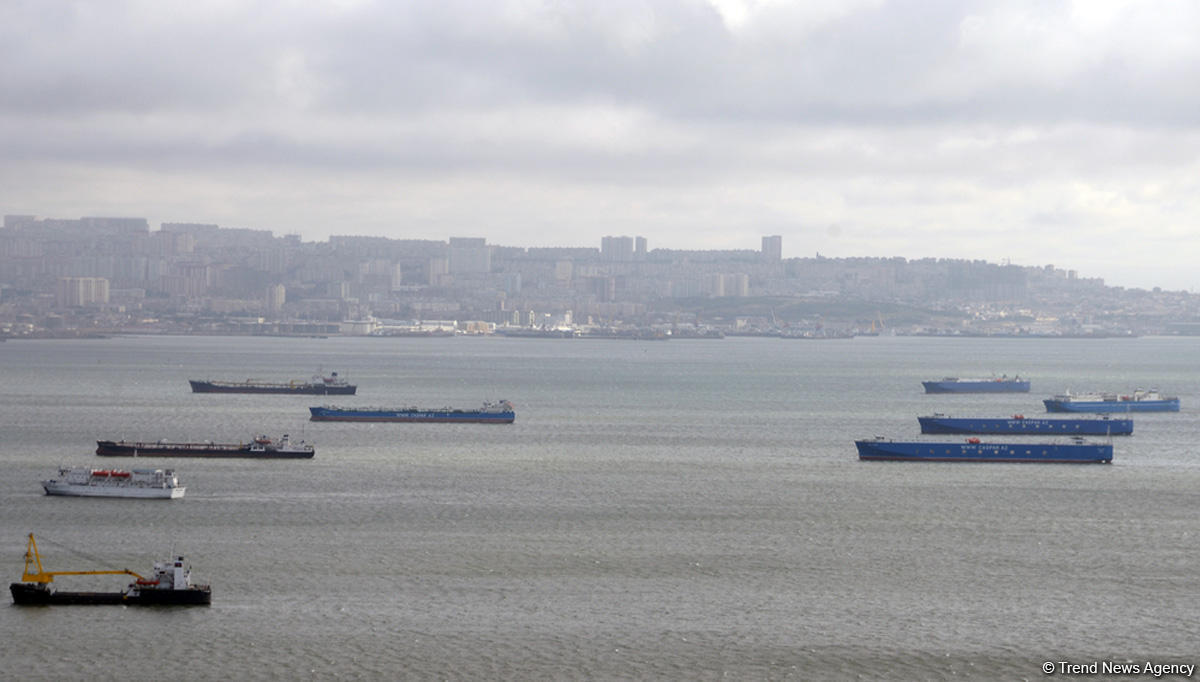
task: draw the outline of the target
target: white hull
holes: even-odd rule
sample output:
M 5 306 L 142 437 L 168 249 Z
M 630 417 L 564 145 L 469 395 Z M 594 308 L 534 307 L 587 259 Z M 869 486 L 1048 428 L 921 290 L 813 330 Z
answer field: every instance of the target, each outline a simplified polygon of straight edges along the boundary
M 104 485 L 87 485 L 69 484 L 56 481 L 47 481 L 42 483 L 47 495 L 64 496 L 125 498 L 172 499 L 183 497 L 186 489 L 182 486 L 176 487 L 151 487 Z

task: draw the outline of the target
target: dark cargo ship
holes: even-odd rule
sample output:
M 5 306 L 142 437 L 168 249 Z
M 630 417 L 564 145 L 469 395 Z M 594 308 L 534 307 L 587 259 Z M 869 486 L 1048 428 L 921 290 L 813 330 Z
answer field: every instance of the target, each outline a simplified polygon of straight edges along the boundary
M 155 442 L 140 442 L 99 440 L 96 454 L 103 456 L 125 456 L 138 457 L 149 456 L 172 457 L 229 458 L 282 459 L 312 458 L 315 454 L 315 447 L 302 441 L 293 444 L 286 433 L 277 443 L 267 436 L 259 436 L 248 443 L 222 443 L 204 442 L 176 443 L 163 440 Z
M 67 571 L 44 571 L 33 535 L 30 532 L 25 559 L 25 568 L 20 582 L 10 583 L 10 590 L 15 605 L 22 606 L 73 605 L 103 605 L 182 606 L 211 604 L 211 586 L 197 585 L 191 582 L 190 569 L 186 567 L 182 556 L 154 563 L 154 574 L 149 579 L 127 569 L 115 570 Z M 136 579 L 123 592 L 109 592 L 52 590 L 49 585 L 57 575 L 130 575 Z
M 515 421 L 515 411 L 511 402 L 504 400 L 494 403 L 485 403 L 481 408 L 475 409 L 446 408 L 428 409 L 415 407 L 399 408 L 347 408 L 331 406 L 317 407 L 310 407 L 310 421 L 406 422 L 473 423 L 508 424 Z
M 355 395 L 357 387 L 340 378 L 336 371 L 326 378 L 318 374 L 307 381 L 295 380 L 285 383 L 275 383 L 249 379 L 243 382 L 204 380 L 189 380 L 193 393 L 244 393 L 267 394 L 320 395 Z

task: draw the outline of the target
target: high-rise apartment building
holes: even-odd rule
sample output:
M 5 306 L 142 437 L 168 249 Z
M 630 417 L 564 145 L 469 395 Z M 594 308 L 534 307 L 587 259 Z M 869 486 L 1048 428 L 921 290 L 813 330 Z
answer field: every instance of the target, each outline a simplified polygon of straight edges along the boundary
M 281 284 L 267 286 L 265 297 L 266 308 L 269 313 L 276 314 L 280 313 L 283 309 L 284 304 L 286 300 L 286 287 Z
M 633 260 L 634 246 L 634 242 L 632 238 L 628 236 L 606 236 L 602 238 L 601 247 L 601 256 L 603 260 L 611 262 L 627 262 Z
M 56 303 L 58 307 L 80 307 L 98 303 L 109 303 L 109 282 L 108 278 L 88 277 L 63 277 L 58 279 L 56 291 Z
M 451 237 L 449 241 L 448 257 L 449 261 L 449 273 L 453 275 L 458 274 L 481 273 L 485 274 L 491 272 L 491 249 L 486 244 L 486 238 L 457 238 Z
M 772 236 L 762 236 L 762 243 L 761 254 L 764 261 L 769 262 L 779 262 L 782 258 L 782 236 L 778 235 Z

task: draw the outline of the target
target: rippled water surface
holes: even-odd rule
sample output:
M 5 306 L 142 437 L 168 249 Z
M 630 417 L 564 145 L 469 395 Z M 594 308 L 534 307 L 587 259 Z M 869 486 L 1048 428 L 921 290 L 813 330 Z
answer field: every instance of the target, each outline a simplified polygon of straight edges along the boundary
M 0 607 L 0 645 L 7 674 L 27 679 L 535 678 L 794 679 L 1036 678 L 1043 660 L 1196 662 L 1200 632 L 1200 339 L 1026 340 L 878 338 L 820 341 L 739 338 L 663 342 L 499 339 L 314 339 L 134 337 L 90 341 L 11 341 L 0 344 L 0 568 L 19 579 L 27 532 L 37 533 L 46 569 L 149 568 L 154 559 L 181 552 L 215 594 L 211 608 Z M 870 463 L 857 462 L 852 440 L 877 434 L 916 438 L 918 414 L 1041 414 L 1041 398 L 1068 388 L 1123 390 L 1153 386 L 1182 397 L 1182 413 L 1137 415 L 1134 436 L 1116 440 L 1112 466 Z M 259 432 L 315 442 L 317 457 L 300 461 L 154 460 L 177 469 L 189 491 L 178 501 L 46 498 L 38 484 L 61 464 L 100 464 L 92 453 L 97 438 L 243 441 Z M 518 407 L 515 425 L 311 423 L 309 404 L 471 406 L 503 397 Z M 358 396 L 329 398 L 191 394 L 187 378 L 304 379 L 319 370 L 338 371 L 360 385 Z M 994 373 L 1031 376 L 1032 394 L 927 397 L 921 379 Z M 124 581 L 63 577 L 56 585 L 119 588 Z

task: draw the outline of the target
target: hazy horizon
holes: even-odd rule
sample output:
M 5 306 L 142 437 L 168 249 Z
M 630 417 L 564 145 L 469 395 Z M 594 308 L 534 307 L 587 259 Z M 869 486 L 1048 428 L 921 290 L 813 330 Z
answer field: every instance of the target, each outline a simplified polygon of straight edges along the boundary
M 60 218 L 123 216 L 269 230 L 313 241 L 353 234 L 412 240 L 478 235 L 503 246 L 598 246 L 603 235 L 644 235 L 651 247 L 687 250 L 758 249 L 762 235 L 783 235 L 784 256 L 951 258 L 1038 267 L 1050 264 L 1128 288 L 1200 291 L 1200 191 L 1200 5 L 1165 0 L 1057 2 L 839 0 L 798 4 L 768 0 L 687 0 L 545 3 L 529 0 L 490 3 L 347 0 L 305 6 L 269 0 L 215 4 L 118 2 L 96 5 L 61 2 L 8 4 L 0 9 L 0 36 L 8 51 L 0 75 L 0 206 L 6 212 Z

